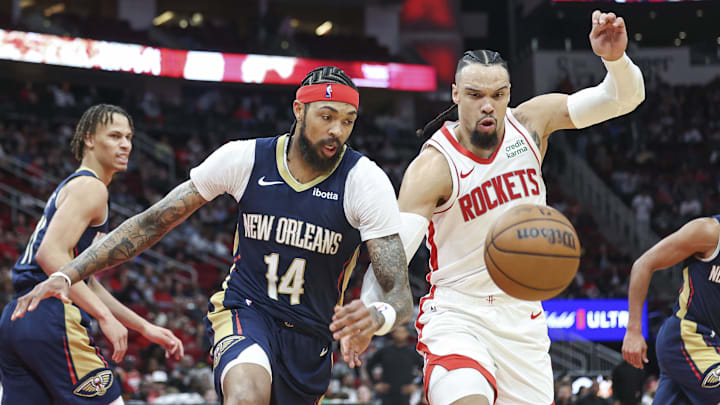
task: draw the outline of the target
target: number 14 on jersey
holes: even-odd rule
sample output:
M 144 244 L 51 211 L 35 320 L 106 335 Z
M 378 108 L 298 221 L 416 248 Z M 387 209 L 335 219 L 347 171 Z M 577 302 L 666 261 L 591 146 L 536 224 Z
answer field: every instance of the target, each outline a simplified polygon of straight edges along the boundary
M 274 253 L 264 256 L 264 260 L 268 267 L 266 275 L 268 282 L 268 294 L 273 300 L 278 300 L 278 293 L 290 295 L 290 305 L 296 305 L 300 303 L 300 297 L 304 292 L 303 286 L 304 282 L 304 276 L 306 260 L 302 258 L 295 258 L 291 263 L 287 270 L 281 278 L 278 286 L 279 254 Z

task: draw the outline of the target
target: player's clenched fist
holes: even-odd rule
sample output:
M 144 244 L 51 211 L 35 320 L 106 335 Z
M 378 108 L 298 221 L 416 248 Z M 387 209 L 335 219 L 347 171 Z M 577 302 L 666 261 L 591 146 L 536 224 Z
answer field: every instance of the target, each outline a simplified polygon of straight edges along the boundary
M 627 47 L 628 41 L 626 28 L 624 19 L 611 12 L 604 13 L 596 9 L 592 15 L 592 28 L 589 37 L 592 48 L 594 53 L 606 60 L 611 61 L 621 58 Z

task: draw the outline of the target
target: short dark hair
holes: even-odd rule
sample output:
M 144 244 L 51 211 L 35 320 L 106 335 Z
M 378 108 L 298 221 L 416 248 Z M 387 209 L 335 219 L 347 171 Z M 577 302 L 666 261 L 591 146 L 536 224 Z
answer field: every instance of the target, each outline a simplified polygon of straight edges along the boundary
M 86 135 L 95 133 L 99 124 L 105 125 L 113 123 L 113 114 L 120 114 L 127 118 L 132 132 L 134 132 L 134 124 L 130 115 L 122 108 L 118 106 L 106 104 L 99 104 L 90 107 L 85 111 L 77 124 L 75 132 L 71 141 L 71 146 L 73 154 L 78 161 L 82 161 L 84 154 L 84 140 Z
M 301 83 L 300 87 L 311 85 L 327 83 L 333 83 L 345 85 L 350 87 L 357 91 L 357 87 L 349 76 L 340 68 L 333 66 L 321 66 L 310 71 L 305 77 Z M 290 130 L 290 134 L 292 135 L 298 122 L 294 121 Z M 305 114 L 307 111 L 307 102 L 306 107 Z
M 490 50 L 474 50 L 466 51 L 458 61 L 455 76 L 457 81 L 458 76 L 463 68 L 471 64 L 481 64 L 485 66 L 500 65 L 507 71 L 509 77 L 510 74 L 507 63 L 498 52 Z M 441 113 L 436 117 L 425 125 L 423 129 L 417 130 L 417 135 L 421 136 L 424 134 L 432 134 L 440 128 L 445 120 L 453 115 L 457 109 L 457 104 L 453 104 L 451 107 Z

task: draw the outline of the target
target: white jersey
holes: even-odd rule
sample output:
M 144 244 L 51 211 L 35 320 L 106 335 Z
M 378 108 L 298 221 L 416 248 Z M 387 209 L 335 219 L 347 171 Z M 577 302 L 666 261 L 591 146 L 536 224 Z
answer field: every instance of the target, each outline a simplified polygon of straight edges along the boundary
M 434 212 L 428 229 L 427 244 L 430 251 L 430 272 L 428 279 L 432 286 L 449 287 L 472 296 L 506 295 L 490 278 L 484 262 L 484 241 L 491 227 L 507 210 L 517 205 L 528 203 L 546 205 L 546 189 L 541 173 L 541 152 L 530 136 L 529 131 L 522 126 L 508 109 L 504 120 L 505 133 L 495 153 L 487 159 L 479 158 L 460 144 L 454 131 L 458 124 L 448 122 L 424 144 L 423 148 L 434 147 L 445 156 L 449 165 L 453 184 L 452 197 Z

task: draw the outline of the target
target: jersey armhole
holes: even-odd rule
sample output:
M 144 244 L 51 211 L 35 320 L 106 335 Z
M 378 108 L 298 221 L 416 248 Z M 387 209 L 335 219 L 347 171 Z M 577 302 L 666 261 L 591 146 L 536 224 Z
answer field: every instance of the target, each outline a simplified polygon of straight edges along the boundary
M 529 145 L 540 165 L 542 166 L 541 151 L 539 147 L 529 137 L 530 131 L 515 117 L 510 108 L 507 108 L 506 115 L 510 123 L 520 134 L 526 141 Z
M 720 235 L 719 235 L 717 244 L 711 256 L 707 258 L 696 258 L 699 260 L 703 262 L 710 262 L 716 259 L 720 250 Z M 720 223 L 720 219 L 716 217 L 713 218 Z
M 424 149 L 428 147 L 433 147 L 443 155 L 448 163 L 451 172 L 452 186 L 451 197 L 441 205 L 435 208 L 432 214 L 440 214 L 450 209 L 454 205 L 459 193 L 459 176 L 457 168 L 447 152 L 439 142 L 431 138 L 426 143 L 423 148 Z

